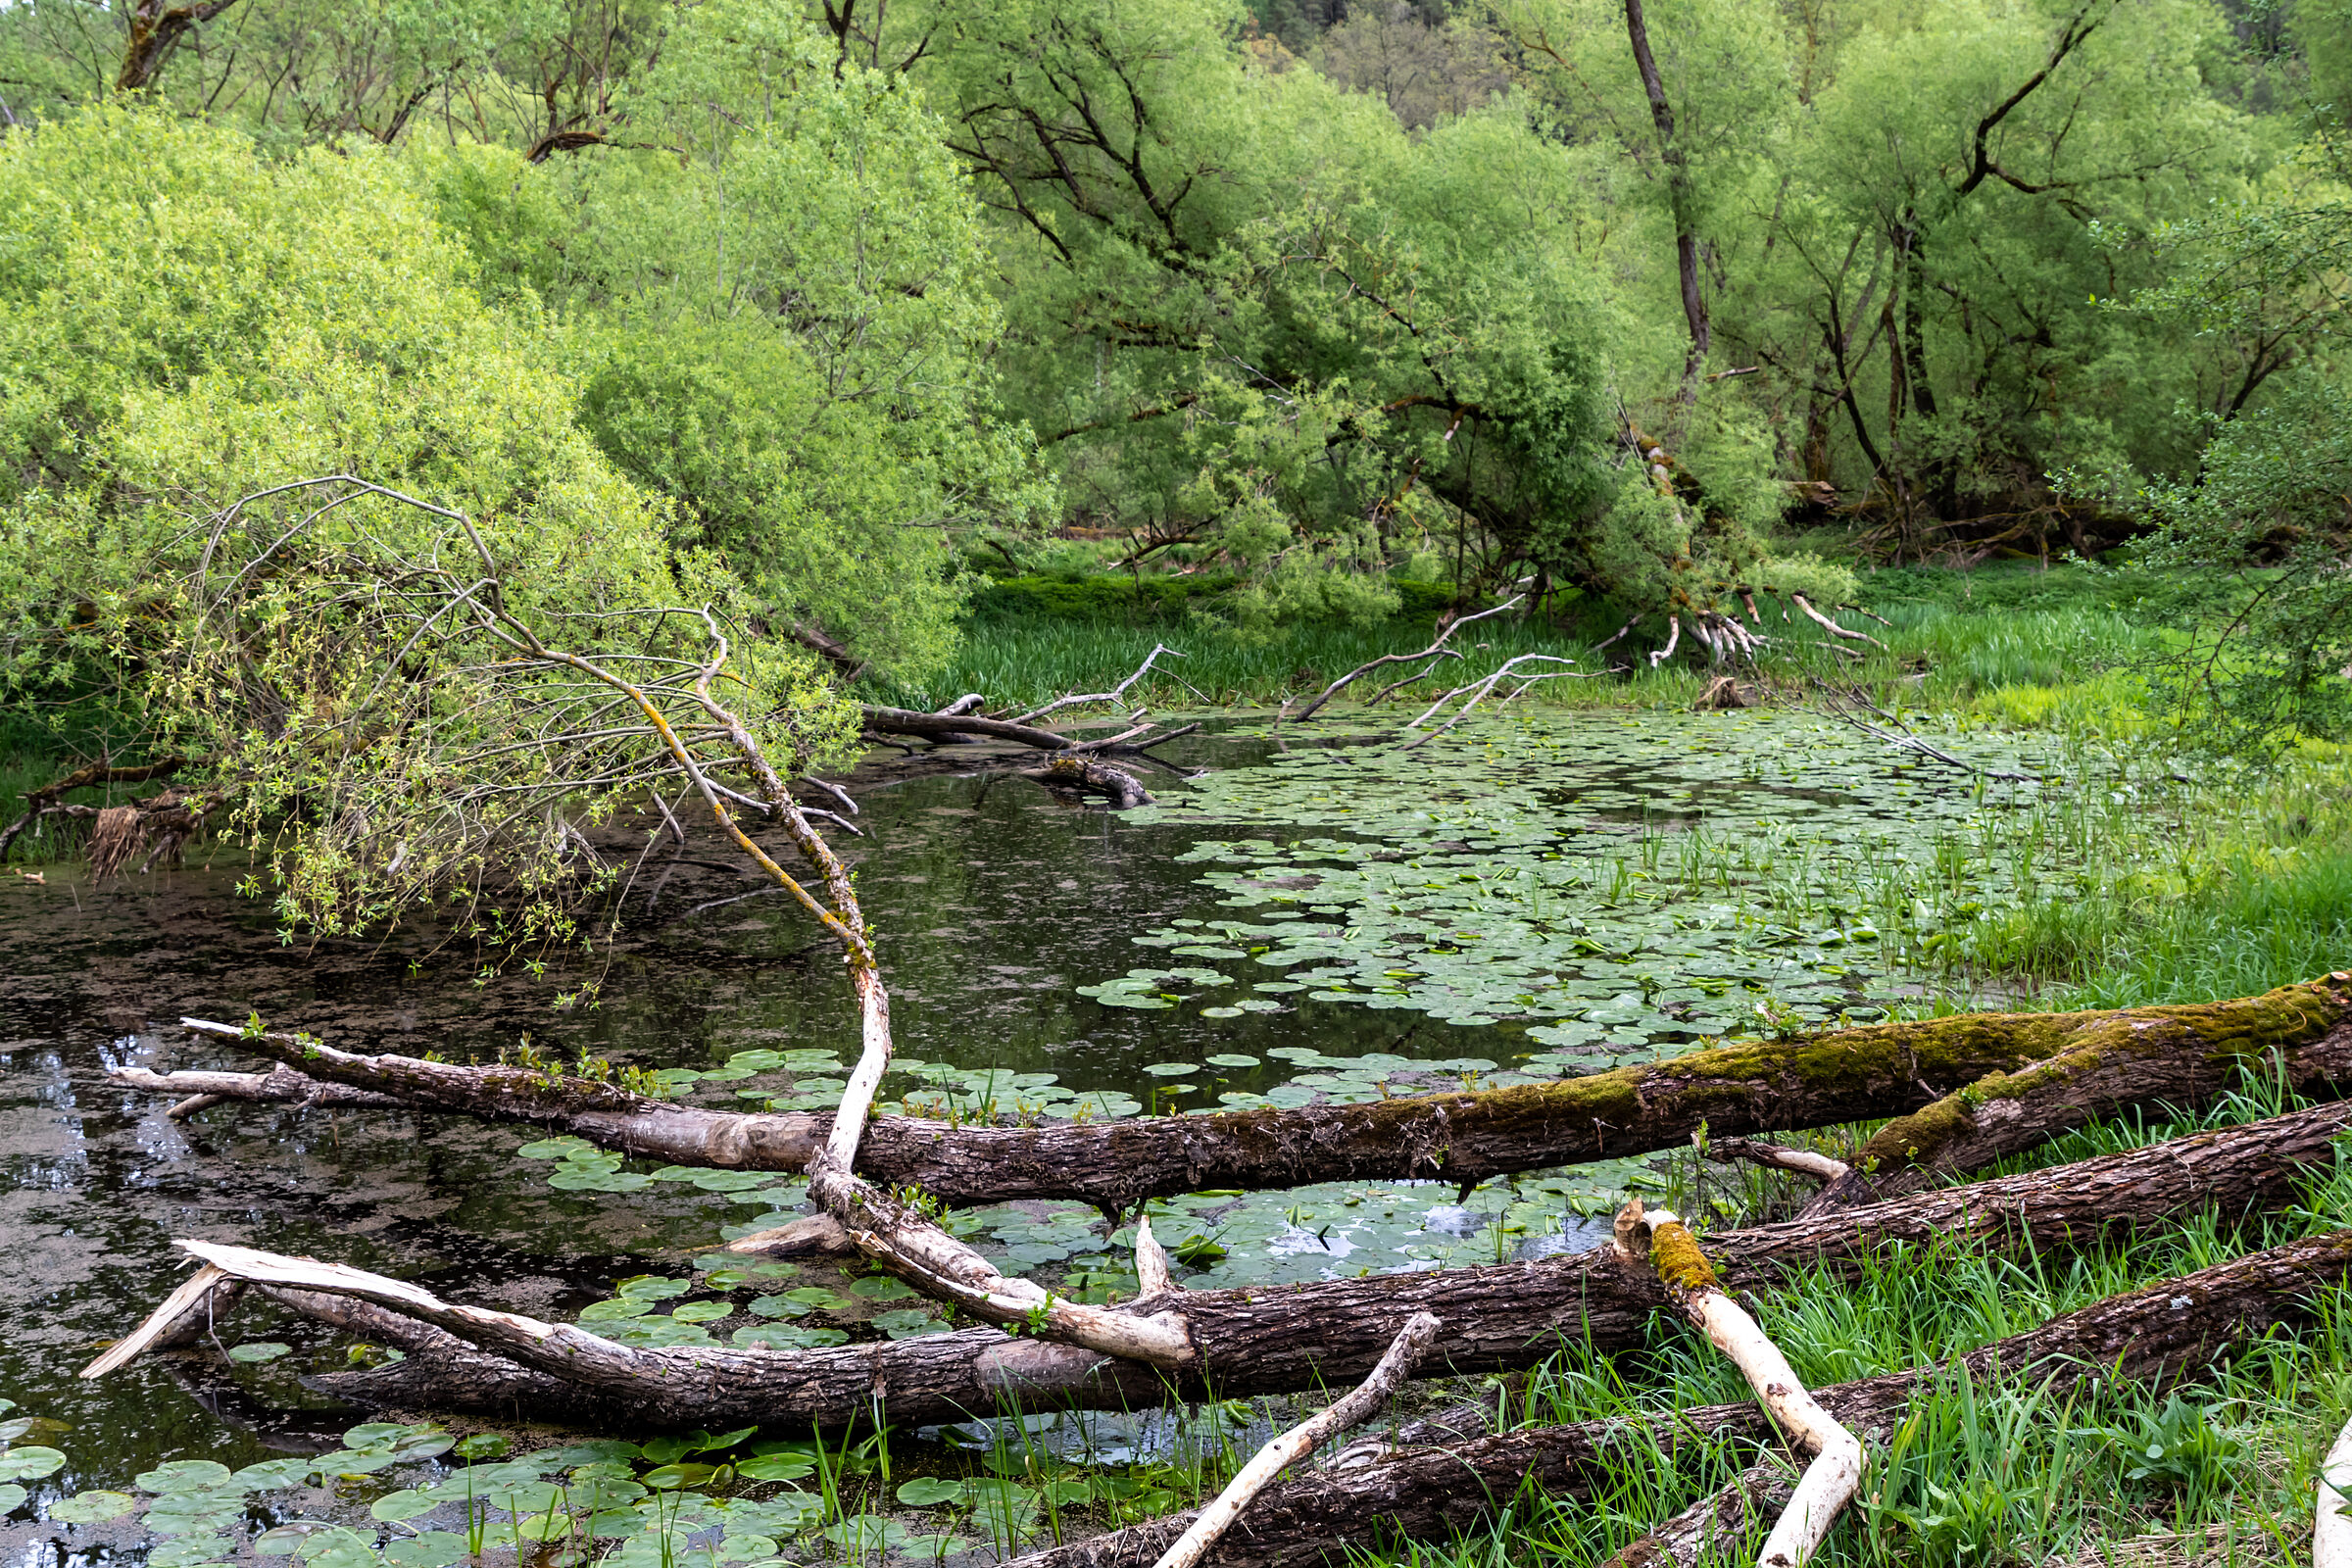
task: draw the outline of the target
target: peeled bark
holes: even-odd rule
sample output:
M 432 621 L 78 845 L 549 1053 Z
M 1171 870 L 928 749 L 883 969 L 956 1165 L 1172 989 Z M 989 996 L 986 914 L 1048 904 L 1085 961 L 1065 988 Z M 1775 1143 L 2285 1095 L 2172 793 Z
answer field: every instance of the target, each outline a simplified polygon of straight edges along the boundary
M 1382 1540 L 1445 1541 L 1482 1528 L 1528 1485 L 1556 1495 L 1585 1496 L 1610 1484 L 1630 1453 L 1722 1441 L 1770 1442 L 1772 1426 L 1756 1403 L 1740 1403 L 1501 1434 L 1451 1446 L 1399 1451 L 1384 1462 L 1311 1475 L 1268 1490 L 1206 1561 L 1215 1568 L 1277 1568 L 1348 1556 Z M 1938 1377 L 1962 1368 L 1972 1378 L 2045 1383 L 2058 1390 L 2106 1376 L 2159 1384 L 2193 1375 L 2233 1345 L 2273 1327 L 2311 1322 L 2314 1293 L 2352 1277 L 2352 1232 L 2340 1231 L 2257 1253 L 2105 1300 L 1947 1362 L 1815 1391 L 1822 1405 L 1844 1427 L 1883 1433 L 1896 1414 Z M 1017 1568 L 1148 1568 L 1193 1517 L 1182 1513 L 1018 1559 Z
M 721 1348 L 631 1348 L 597 1340 L 577 1357 L 561 1347 L 594 1338 L 575 1328 L 515 1329 L 518 1319 L 435 1303 L 407 1361 L 374 1371 L 327 1376 L 321 1386 L 361 1402 L 410 1408 L 491 1410 L 666 1427 L 846 1422 L 881 1393 L 893 1421 L 955 1421 L 992 1412 L 1010 1395 L 1031 1410 L 1049 1406 L 1129 1408 L 1180 1399 L 1293 1392 L 1362 1380 L 1415 1313 L 1435 1314 L 1447 1328 L 1424 1368 L 1426 1375 L 1525 1369 L 1574 1340 L 1608 1349 L 1642 1345 L 1666 1298 L 1655 1279 L 1621 1267 L 1604 1251 L 1502 1265 L 1248 1289 L 1166 1293 L 1141 1302 L 1182 1322 L 1199 1359 L 1174 1373 L 984 1328 L 896 1342 L 789 1352 Z M 1790 1221 L 1709 1237 L 1707 1246 L 1729 1289 L 1767 1289 L 1787 1267 L 1823 1268 L 1852 1276 L 1888 1245 L 2044 1251 L 2119 1238 L 2140 1224 L 2211 1205 L 2228 1215 L 2292 1199 L 2299 1178 L 2333 1158 L 2333 1140 L 2352 1128 L 2352 1102 L 2340 1102 L 2045 1171 L 1922 1194 L 1822 1219 Z M 405 1298 L 368 1298 L 402 1312 Z M 260 1280 L 316 1290 L 315 1281 Z
M 1727 1136 L 1869 1120 L 1935 1107 L 1901 1162 L 1960 1171 L 2102 1116 L 2139 1106 L 2209 1103 L 2247 1068 L 2283 1072 L 2301 1093 L 2330 1097 L 2352 1079 L 2352 974 L 2339 973 L 2246 1000 L 2082 1013 L 1984 1013 L 1873 1025 L 1791 1042 L 1743 1042 L 1562 1082 L 1334 1105 L 1029 1127 L 984 1127 L 881 1115 L 867 1124 L 857 1154 L 859 1173 L 961 1207 L 1021 1199 L 1076 1199 L 1120 1213 L 1149 1199 L 1217 1188 L 1269 1190 L 1328 1181 L 1432 1178 L 1469 1184 L 1496 1175 L 1680 1147 L 1701 1128 Z M 752 1114 L 683 1107 L 558 1071 L 454 1065 L 390 1054 L 360 1056 L 303 1039 L 183 1019 L 190 1028 L 250 1047 L 310 1076 L 390 1096 L 415 1108 L 543 1126 L 630 1153 L 714 1167 L 801 1171 L 829 1134 L 830 1115 L 802 1112 Z
M 1815 1453 L 1760 1548 L 1761 1568 L 1798 1568 L 1817 1551 L 1833 1523 L 1853 1496 L 1862 1476 L 1863 1452 L 1859 1440 L 1824 1408 L 1796 1375 L 1780 1348 L 1753 1317 L 1722 1288 L 1719 1277 L 1687 1228 L 1667 1210 L 1648 1217 L 1651 1261 L 1676 1307 L 1738 1366 L 1778 1427 Z M 1620 1217 L 1620 1225 L 1644 1223 L 1638 1198 Z

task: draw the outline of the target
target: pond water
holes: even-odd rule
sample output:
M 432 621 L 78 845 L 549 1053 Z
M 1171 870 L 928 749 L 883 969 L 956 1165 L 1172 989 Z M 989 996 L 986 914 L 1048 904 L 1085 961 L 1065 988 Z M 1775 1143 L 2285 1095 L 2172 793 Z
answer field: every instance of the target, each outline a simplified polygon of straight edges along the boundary
M 1705 1037 L 1880 1012 L 1919 987 L 1909 968 L 1953 926 L 2029 894 L 2065 867 L 2050 789 L 1991 784 L 1805 713 L 1668 714 L 1606 712 L 1501 714 L 1411 752 L 1383 737 L 1280 733 L 1231 718 L 1162 754 L 1201 773 L 1149 778 L 1160 804 L 1119 815 L 1074 808 L 1004 772 L 859 773 L 864 839 L 841 841 L 878 933 L 902 1059 L 884 1099 L 967 1114 L 1105 1117 L 1524 1081 L 1683 1051 Z M 382 1426 L 305 1388 L 302 1377 L 346 1363 L 345 1344 L 251 1305 L 205 1345 L 83 1383 L 74 1373 L 176 1283 L 175 1236 L 233 1242 L 415 1278 L 440 1293 L 656 1344 L 717 1338 L 783 1346 L 935 1331 L 921 1305 L 813 1268 L 728 1274 L 703 1253 L 794 1208 L 796 1180 L 654 1169 L 523 1130 L 402 1115 L 220 1105 L 181 1123 L 103 1080 L 109 1066 L 252 1067 L 171 1027 L 183 1014 L 301 1028 L 340 1047 L 492 1057 L 518 1043 L 665 1069 L 676 1094 L 704 1104 L 823 1105 L 857 1044 L 837 958 L 806 921 L 701 845 L 651 851 L 622 895 L 623 928 L 593 956 L 489 972 L 461 945 L 288 946 L 231 890 L 241 862 L 92 887 L 71 866 L 0 881 L 0 1155 L 6 1158 L 0 1389 L 18 1425 L 0 1470 L 26 1493 L 0 1523 L 7 1563 L 151 1558 L 161 1568 L 251 1555 L 250 1534 L 302 1517 L 360 1527 L 267 1539 L 328 1568 L 440 1568 L 449 1494 L 368 1510 L 381 1493 L 443 1475 L 439 1438 Z M 1494 1182 L 1459 1200 L 1451 1188 L 1397 1182 L 1174 1200 L 1161 1226 L 1198 1286 L 1470 1263 L 1587 1246 L 1644 1165 L 1622 1160 Z M 1133 1285 L 1121 1238 L 1078 1205 L 1020 1203 L 959 1217 L 956 1226 L 1004 1264 L 1085 1294 Z M 731 1538 L 806 1558 L 791 1495 L 756 1486 Z M 1134 1422 L 1069 1428 L 1130 1460 L 1166 1434 Z M 987 1536 L 970 1487 L 939 1506 L 966 1538 L 925 1540 L 936 1553 Z M 229 1480 L 167 1461 L 248 1465 L 326 1453 L 327 1489 L 306 1460 Z M 1970 738 L 1987 765 L 2047 764 L 1998 738 Z M 568 1454 L 632 1486 L 628 1459 Z M 671 1514 L 661 1540 L 714 1523 Z

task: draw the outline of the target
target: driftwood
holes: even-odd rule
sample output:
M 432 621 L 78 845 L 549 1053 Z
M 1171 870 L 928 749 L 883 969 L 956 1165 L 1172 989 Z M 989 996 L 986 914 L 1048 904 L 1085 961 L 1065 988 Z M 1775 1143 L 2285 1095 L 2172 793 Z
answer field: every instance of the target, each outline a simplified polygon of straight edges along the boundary
M 1340 1180 L 1437 1178 L 1468 1185 L 1496 1175 L 1679 1147 L 1703 1127 L 1725 1137 L 1908 1116 L 1870 1144 L 1879 1186 L 1909 1180 L 1904 1171 L 1962 1172 L 2098 1118 L 2138 1106 L 2207 1104 L 2248 1069 L 2283 1073 L 2301 1093 L 2330 1098 L 2352 1080 L 2352 974 L 2338 974 L 2242 1001 L 2080 1013 L 1987 1013 L 1872 1025 L 1790 1042 L 1744 1042 L 1555 1083 L 1332 1105 L 1029 1127 L 960 1126 L 917 1118 L 875 1116 L 858 1142 L 858 1170 L 955 1206 L 1026 1199 L 1079 1199 L 1119 1214 L 1150 1199 L 1216 1188 L 1262 1190 Z M 833 1125 L 827 1112 L 745 1113 L 681 1107 L 602 1083 L 544 1071 L 350 1054 L 294 1036 L 182 1020 L 319 1079 L 388 1095 L 413 1108 L 543 1126 L 619 1151 L 683 1164 L 792 1171 L 803 1170 Z
M 1369 661 L 1330 683 L 1296 715 L 1295 721 L 1303 722 L 1309 719 L 1338 693 L 1367 673 L 1386 666 L 1428 659 L 1431 662 L 1421 670 L 1382 691 L 1375 701 L 1401 686 L 1419 679 L 1444 659 L 1461 659 L 1462 654 L 1446 646 L 1462 627 L 1509 611 L 1525 596 L 1516 593 L 1502 603 L 1485 611 L 1456 618 L 1449 612 L 1441 617 L 1431 645 L 1415 653 L 1388 655 Z
M 408 1360 L 372 1371 L 328 1375 L 320 1386 L 361 1403 L 687 1428 L 750 1422 L 837 1424 L 871 1406 L 878 1385 L 893 1421 L 955 1421 L 992 1412 L 1009 1396 L 1031 1410 L 1055 1405 L 1129 1408 L 1187 1398 L 1294 1392 L 1362 1380 L 1415 1313 L 1428 1312 L 1447 1325 L 1425 1375 L 1526 1369 L 1572 1340 L 1608 1349 L 1643 1345 L 1667 1298 L 1654 1278 L 1625 1268 L 1606 1250 L 1521 1263 L 1234 1290 L 1153 1292 L 1143 1301 L 1182 1326 L 1197 1359 L 1172 1372 L 984 1327 L 898 1342 L 788 1352 L 718 1347 L 634 1348 L 510 1315 L 388 1295 L 301 1260 L 272 1259 L 249 1272 L 262 1290 L 343 1293 L 393 1310 L 391 1319 L 356 1331 L 408 1351 Z M 2333 1158 L 2334 1140 L 2352 1128 L 2352 1102 L 2338 1102 L 2049 1170 L 1929 1192 L 1818 1219 L 1801 1219 L 1711 1236 L 1706 1246 L 1731 1290 L 1764 1289 L 1793 1266 L 1852 1277 L 1888 1248 L 1971 1248 L 2034 1252 L 2120 1238 L 2137 1226 L 2209 1206 L 2230 1214 L 2290 1200 L 2301 1178 Z M 238 1276 L 254 1254 L 208 1249 L 201 1254 Z
M 1775 1437 L 1769 1420 L 1753 1401 L 1637 1417 L 1512 1431 L 1449 1446 L 1400 1450 L 1385 1461 L 1313 1474 L 1267 1490 L 1207 1561 L 1215 1568 L 1276 1568 L 1348 1559 L 1349 1553 L 1386 1540 L 1444 1542 L 1484 1527 L 1528 1486 L 1555 1495 L 1586 1496 L 1606 1487 L 1630 1454 L 1732 1440 L 1764 1445 Z M 1815 1391 L 1827 1414 L 1852 1431 L 1883 1433 L 1913 1399 L 1952 1376 L 2042 1383 L 2061 1389 L 2106 1377 L 2161 1385 L 2195 1375 L 2230 1348 L 2275 1326 L 2298 1326 L 2313 1320 L 2316 1294 L 2352 1277 L 2352 1232 L 2339 1231 L 2250 1255 L 2104 1300 L 1946 1362 Z M 1192 1518 L 1182 1513 L 1017 1559 L 1017 1568 L 1148 1568 Z M 1626 1555 L 1621 1561 L 1658 1565 L 1664 1557 Z
M 1817 1402 L 1756 1320 L 1722 1289 L 1718 1276 L 1687 1228 L 1668 1210 L 1645 1216 L 1637 1198 L 1618 1218 L 1620 1262 L 1635 1265 L 1626 1238 L 1646 1231 L 1649 1257 L 1675 1307 L 1738 1366 L 1776 1425 L 1815 1454 L 1767 1537 L 1760 1555 L 1761 1568 L 1798 1568 L 1816 1552 L 1834 1520 L 1851 1499 L 1861 1478 L 1863 1454 L 1859 1440 Z
M 1238 1521 L 1251 1500 L 1284 1470 L 1338 1434 L 1355 1428 L 1378 1412 L 1407 1379 L 1440 1331 L 1439 1319 L 1422 1312 L 1408 1320 L 1387 1352 L 1362 1384 L 1311 1417 L 1270 1440 L 1207 1505 L 1199 1511 L 1183 1534 L 1158 1559 L 1153 1568 L 1193 1568 Z
M 1113 808 L 1124 809 L 1153 804 L 1153 798 L 1132 774 L 1089 757 L 1074 756 L 1066 752 L 1054 756 L 1043 767 L 1022 770 L 1020 774 L 1059 794 L 1102 797 Z

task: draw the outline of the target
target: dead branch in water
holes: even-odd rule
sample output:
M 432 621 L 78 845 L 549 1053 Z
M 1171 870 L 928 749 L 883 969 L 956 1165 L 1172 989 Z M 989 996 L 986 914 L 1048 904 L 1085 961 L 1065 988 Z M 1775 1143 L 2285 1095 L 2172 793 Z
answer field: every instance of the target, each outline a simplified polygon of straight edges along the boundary
M 1435 637 L 1429 646 L 1417 652 L 1383 656 L 1366 662 L 1332 682 L 1297 714 L 1294 721 L 1303 722 L 1309 719 L 1339 692 L 1367 673 L 1389 665 L 1429 659 L 1433 668 L 1437 661 L 1463 656 L 1446 646 L 1452 636 L 1464 626 L 1501 613 L 1517 605 L 1525 595 L 1514 594 L 1502 603 L 1485 611 L 1456 618 L 1449 613 L 1441 617 Z M 1383 696 L 1397 688 L 1391 686 L 1378 695 Z M 1397 684 L 1409 684 L 1417 675 Z
M 1413 1314 L 1427 1311 L 1448 1326 L 1428 1374 L 1523 1370 L 1573 1338 L 1608 1350 L 1644 1344 L 1667 1298 L 1653 1276 L 1623 1267 L 1607 1250 L 1519 1263 L 1232 1290 L 1172 1291 L 1156 1242 L 1138 1234 L 1139 1277 L 1153 1283 L 1133 1305 L 1181 1330 L 1198 1358 L 1172 1372 L 986 1328 L 882 1344 L 785 1352 L 719 1346 L 630 1348 L 574 1329 L 391 1294 L 324 1265 L 254 1254 L 257 1284 L 364 1299 L 410 1317 L 410 1341 L 368 1336 L 410 1350 L 407 1361 L 369 1372 L 330 1375 L 320 1386 L 359 1402 L 412 1408 L 479 1409 L 686 1428 L 752 1421 L 837 1423 L 871 1405 L 878 1378 L 893 1421 L 955 1420 L 1011 1391 L 1028 1406 L 1127 1407 L 1177 1398 L 1299 1392 L 1367 1375 Z M 2059 1168 L 1933 1191 L 1822 1218 L 1798 1219 L 1712 1236 L 1706 1245 L 1728 1289 L 1760 1290 L 1797 1268 L 1851 1278 L 1891 1248 L 1984 1248 L 2015 1254 L 2089 1246 L 2202 1207 L 2232 1213 L 2286 1201 L 2352 1125 L 2352 1102 L 2337 1102 L 2245 1126 L 2213 1130 Z M 732 1248 L 748 1254 L 855 1249 L 847 1229 L 821 1213 Z M 203 1255 L 240 1275 L 247 1253 Z

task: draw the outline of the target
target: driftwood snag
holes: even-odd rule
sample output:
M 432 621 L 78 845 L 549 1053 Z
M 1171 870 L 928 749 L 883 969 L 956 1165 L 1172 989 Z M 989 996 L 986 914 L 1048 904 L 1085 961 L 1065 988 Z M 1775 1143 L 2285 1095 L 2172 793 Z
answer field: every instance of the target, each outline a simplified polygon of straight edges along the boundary
M 2283 1075 L 2300 1094 L 2332 1099 L 2352 1083 L 2352 974 L 2337 974 L 2251 998 L 2204 1004 L 2074 1013 L 1980 1013 L 1866 1026 L 1794 1041 L 1749 1041 L 1561 1082 L 1329 1105 L 1032 1127 L 959 1126 L 915 1117 L 874 1116 L 858 1145 L 858 1171 L 874 1181 L 915 1186 L 953 1207 L 1027 1199 L 1070 1199 L 1124 1212 L 1148 1200 L 1223 1187 L 1262 1191 L 1329 1181 L 1431 1178 L 1457 1182 L 1683 1146 L 1702 1127 L 1727 1138 L 1925 1112 L 1870 1146 L 1886 1155 L 1860 1201 L 1893 1195 L 1937 1173 L 1963 1173 L 2090 1121 L 2136 1107 L 2207 1105 L 2249 1071 Z M 393 1097 L 414 1109 L 538 1125 L 631 1154 L 723 1168 L 803 1171 L 833 1124 L 827 1112 L 743 1113 L 681 1106 L 598 1082 L 519 1068 L 434 1063 L 396 1054 L 358 1055 L 290 1034 L 248 1036 L 235 1026 L 183 1019 L 184 1026 L 274 1059 L 305 1075 Z

